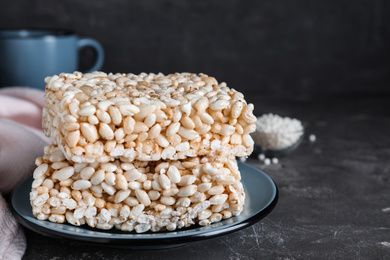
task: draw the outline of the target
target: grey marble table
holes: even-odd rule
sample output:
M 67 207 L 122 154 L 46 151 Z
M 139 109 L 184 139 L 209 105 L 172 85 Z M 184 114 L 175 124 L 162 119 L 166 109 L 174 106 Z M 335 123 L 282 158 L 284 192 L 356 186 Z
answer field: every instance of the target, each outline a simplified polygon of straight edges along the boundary
M 24 259 L 200 259 L 284 259 L 390 259 L 390 95 L 331 96 L 304 98 L 274 98 L 257 95 L 248 95 L 247 100 L 255 104 L 255 115 L 271 112 L 300 119 L 306 124 L 306 138 L 298 149 L 286 157 L 280 158 L 279 164 L 265 165 L 255 158 L 249 158 L 246 162 L 261 169 L 274 179 L 279 188 L 279 201 L 274 211 L 264 219 L 252 226 L 232 234 L 206 241 L 198 242 L 177 248 L 151 251 L 135 251 L 99 246 L 91 246 L 76 242 L 45 237 L 26 230 L 28 246 Z M 309 134 L 316 134 L 317 140 L 313 144 L 308 139 Z

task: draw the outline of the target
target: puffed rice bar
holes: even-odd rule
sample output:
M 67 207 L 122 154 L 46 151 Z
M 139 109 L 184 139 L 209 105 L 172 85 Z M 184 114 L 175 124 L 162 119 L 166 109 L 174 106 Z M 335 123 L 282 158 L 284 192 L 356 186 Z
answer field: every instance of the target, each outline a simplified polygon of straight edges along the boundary
M 139 233 L 149 231 L 170 230 L 190 226 L 197 223 L 202 226 L 240 214 L 243 208 L 245 196 L 236 160 L 232 158 L 220 157 L 218 161 L 211 157 L 197 157 L 174 161 L 159 161 L 155 162 L 137 161 L 131 163 L 118 160 L 108 163 L 75 163 L 67 160 L 57 146 L 45 146 L 45 156 L 36 159 L 37 167 L 33 174 L 34 179 L 30 196 L 33 213 L 38 219 L 59 223 L 67 222 L 77 226 L 84 224 L 101 229 L 110 229 L 115 227 L 124 231 L 135 231 Z
M 71 74 L 65 73 L 46 78 L 46 106 L 43 111 L 43 132 L 52 139 L 52 144 L 58 146 L 69 161 L 91 163 L 96 161 L 106 163 L 118 158 L 124 161 L 131 162 L 136 160 L 141 161 L 175 160 L 201 156 L 247 156 L 253 151 L 253 141 L 250 134 L 255 131 L 256 118 L 253 114 L 253 104 L 247 104 L 242 93 L 227 87 L 225 83 L 218 83 L 216 79 L 203 74 L 178 73 L 169 75 L 157 74 L 107 74 L 100 71 L 86 74 L 75 72 Z

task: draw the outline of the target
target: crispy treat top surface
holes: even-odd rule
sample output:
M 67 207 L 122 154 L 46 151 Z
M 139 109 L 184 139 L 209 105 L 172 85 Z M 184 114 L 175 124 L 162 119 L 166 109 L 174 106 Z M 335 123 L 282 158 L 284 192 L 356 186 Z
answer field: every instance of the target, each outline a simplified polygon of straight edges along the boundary
M 193 98 L 205 96 L 205 94 L 216 91 L 213 95 L 226 100 L 229 100 L 232 94 L 236 92 L 234 89 L 228 89 L 225 83 L 218 84 L 217 80 L 204 74 L 180 73 L 166 75 L 149 73 L 151 74 L 142 73 L 138 75 L 132 74 L 108 74 L 101 72 L 96 72 L 83 74 L 79 72 L 71 73 L 63 73 L 45 79 L 47 86 L 46 91 L 57 92 L 56 96 L 60 99 L 64 97 L 67 99 L 74 97 L 81 102 L 93 99 L 103 100 L 116 97 L 119 98 L 128 98 L 135 103 L 151 103 L 155 101 L 161 101 L 168 106 L 174 107 L 187 102 Z M 240 92 L 235 99 L 244 99 Z

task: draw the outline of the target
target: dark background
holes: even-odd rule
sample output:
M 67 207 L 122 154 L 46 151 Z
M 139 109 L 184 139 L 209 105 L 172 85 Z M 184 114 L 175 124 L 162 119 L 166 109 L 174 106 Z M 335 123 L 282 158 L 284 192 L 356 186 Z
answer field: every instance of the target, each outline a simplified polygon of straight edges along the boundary
M 0 27 L 59 27 L 73 29 L 81 35 L 94 38 L 101 42 L 106 52 L 106 59 L 102 70 L 106 72 L 161 72 L 166 73 L 187 71 L 192 72 L 201 72 L 214 76 L 220 81 L 225 81 L 229 86 L 248 94 L 255 92 L 265 94 L 306 96 L 317 92 L 334 93 L 390 92 L 390 2 L 382 0 L 336 0 L 332 1 L 298 0 L 264 0 L 260 1 L 228 0 L 195 1 L 185 0 L 170 1 L 166 0 L 135 1 L 123 0 L 105 1 L 101 0 L 65 1 L 39 0 L 5 1 L 0 2 Z M 92 51 L 85 50 L 81 62 L 81 68 L 85 68 L 91 63 Z
M 297 118 L 305 122 L 306 136 L 299 148 L 288 156 L 280 159 L 279 164 L 265 165 L 252 156 L 247 162 L 264 171 L 278 184 L 280 197 L 277 207 L 268 217 L 249 228 L 220 238 L 176 249 L 156 251 L 132 251 L 90 246 L 41 236 L 26 230 L 28 246 L 24 259 L 189 259 L 290 259 L 389 259 L 389 223 L 390 141 L 389 137 L 390 119 L 388 111 L 390 100 L 390 0 L 264 0 L 252 1 L 238 0 L 178 1 L 158 0 L 145 1 L 113 0 L 71 0 L 66 1 L 44 0 L 0 0 L 0 27 L 59 27 L 73 29 L 83 36 L 95 38 L 103 44 L 106 52 L 106 60 L 102 70 L 108 72 L 202 72 L 211 75 L 244 93 L 246 100 L 254 103 L 256 116 L 266 111 Z M 85 68 L 91 61 L 92 52 L 84 50 L 81 66 Z M 317 135 L 317 141 L 311 144 L 307 137 L 311 134 Z

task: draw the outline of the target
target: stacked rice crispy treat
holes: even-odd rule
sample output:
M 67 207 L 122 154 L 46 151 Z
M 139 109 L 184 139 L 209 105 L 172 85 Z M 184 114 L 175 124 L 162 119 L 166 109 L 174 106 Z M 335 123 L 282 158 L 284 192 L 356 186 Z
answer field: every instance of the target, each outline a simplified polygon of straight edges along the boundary
M 98 72 L 83 74 L 75 71 L 73 74 L 65 73 L 46 78 L 46 106 L 43 111 L 43 128 L 46 135 L 51 138 L 52 143 L 45 148 L 43 157 L 37 158 L 30 198 L 34 216 L 41 220 L 78 225 L 87 224 L 92 227 L 103 229 L 117 228 L 123 231 L 135 231 L 139 233 L 148 231 L 173 230 L 196 224 L 203 226 L 240 214 L 243 209 L 245 195 L 235 156 L 249 156 L 253 149 L 253 141 L 250 134 L 255 131 L 256 118 L 253 114 L 254 105 L 246 103 L 242 94 L 211 77 L 203 74 L 177 73 L 168 75 L 158 74 L 109 74 Z

